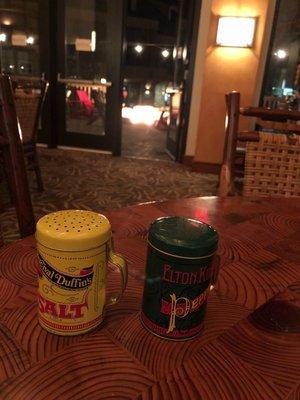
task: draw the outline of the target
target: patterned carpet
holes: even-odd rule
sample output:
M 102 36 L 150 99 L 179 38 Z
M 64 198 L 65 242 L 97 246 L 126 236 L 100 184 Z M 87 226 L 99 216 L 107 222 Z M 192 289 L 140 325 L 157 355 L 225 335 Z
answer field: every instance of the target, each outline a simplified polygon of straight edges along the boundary
M 110 209 L 114 209 L 141 202 L 175 199 L 185 197 L 216 195 L 217 176 L 210 174 L 202 174 L 191 172 L 185 166 L 168 161 L 159 161 L 143 160 L 121 157 L 116 157 L 88 152 L 53 149 L 39 148 L 40 160 L 45 189 L 43 193 L 37 193 L 35 178 L 31 172 L 29 177 L 33 204 L 36 219 L 52 211 L 71 208 L 92 210 L 100 212 Z M 5 242 L 9 242 L 18 238 L 18 228 L 14 209 L 9 203 L 6 191 L 2 186 L 2 198 L 4 196 L 5 210 L 1 215 L 1 223 L 3 230 Z
M 122 155 L 128 157 L 140 157 L 163 160 L 170 160 L 170 157 L 166 154 L 165 147 L 166 149 L 167 131 L 165 130 L 159 130 L 152 126 L 138 125 L 134 125 L 127 122 L 123 120 L 122 129 Z

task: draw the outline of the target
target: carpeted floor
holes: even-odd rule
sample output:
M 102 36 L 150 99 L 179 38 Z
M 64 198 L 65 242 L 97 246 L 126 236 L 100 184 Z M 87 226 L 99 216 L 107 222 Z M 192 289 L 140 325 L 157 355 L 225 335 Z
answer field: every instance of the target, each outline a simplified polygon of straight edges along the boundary
M 191 172 L 185 166 L 168 161 L 156 161 L 117 157 L 88 152 L 53 149 L 39 148 L 40 161 L 45 188 L 44 193 L 37 193 L 35 178 L 30 172 L 30 184 L 35 215 L 36 219 L 52 211 L 71 208 L 92 210 L 100 212 L 142 202 L 175 199 L 185 197 L 216 195 L 217 176 L 210 174 L 202 174 Z M 9 242 L 18 238 L 18 230 L 14 208 L 10 205 L 7 196 L 4 200 L 5 204 L 5 210 L 1 215 L 1 220 L 5 241 Z
M 167 132 L 166 130 L 159 130 L 152 126 L 140 125 L 135 125 L 131 124 L 125 120 L 123 120 L 122 127 L 122 155 L 128 157 L 140 157 L 152 159 L 166 160 L 167 161 L 171 159 L 167 154 L 165 148 L 166 148 Z

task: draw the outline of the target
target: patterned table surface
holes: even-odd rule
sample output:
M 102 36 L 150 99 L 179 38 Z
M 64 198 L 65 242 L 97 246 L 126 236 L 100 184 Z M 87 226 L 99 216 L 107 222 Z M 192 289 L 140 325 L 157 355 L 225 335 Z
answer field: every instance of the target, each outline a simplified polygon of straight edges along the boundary
M 6 400 L 97 399 L 219 399 L 300 399 L 300 199 L 258 199 L 210 197 L 139 205 L 106 214 L 112 223 L 116 249 L 127 257 L 129 266 L 129 281 L 123 299 L 107 312 L 104 323 L 93 332 L 77 337 L 61 337 L 46 332 L 39 325 L 37 319 L 36 286 L 37 281 L 35 271 L 37 261 L 34 237 L 24 239 L 2 249 L 0 255 L 0 398 Z M 219 252 L 221 263 L 218 281 L 210 296 L 204 330 L 198 338 L 184 342 L 172 342 L 155 337 L 142 327 L 139 319 L 147 245 L 146 240 L 148 224 L 159 216 L 176 214 L 206 220 L 216 227 L 220 234 Z M 109 279 L 114 285 L 114 270 Z

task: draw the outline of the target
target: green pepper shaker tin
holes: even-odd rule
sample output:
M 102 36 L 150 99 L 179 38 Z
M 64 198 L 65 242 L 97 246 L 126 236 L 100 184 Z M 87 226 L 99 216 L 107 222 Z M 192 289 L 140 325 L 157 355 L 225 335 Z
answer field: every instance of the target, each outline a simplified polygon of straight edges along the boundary
M 218 235 L 216 230 L 211 226 L 198 220 L 181 217 L 172 216 L 158 219 L 151 224 L 148 235 L 148 252 L 141 318 L 142 324 L 151 332 L 161 337 L 176 340 L 186 340 L 198 335 L 202 330 L 210 284 L 216 274 L 213 261 L 218 245 Z

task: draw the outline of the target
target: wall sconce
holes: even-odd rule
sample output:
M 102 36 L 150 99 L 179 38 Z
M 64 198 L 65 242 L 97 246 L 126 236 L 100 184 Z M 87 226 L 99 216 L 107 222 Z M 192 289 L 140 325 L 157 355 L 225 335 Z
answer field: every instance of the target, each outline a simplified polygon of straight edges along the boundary
M 218 20 L 218 24 L 216 41 L 216 45 L 220 46 L 233 47 L 252 47 L 254 41 L 254 37 L 256 21 L 256 17 L 228 17 L 220 16 Z

